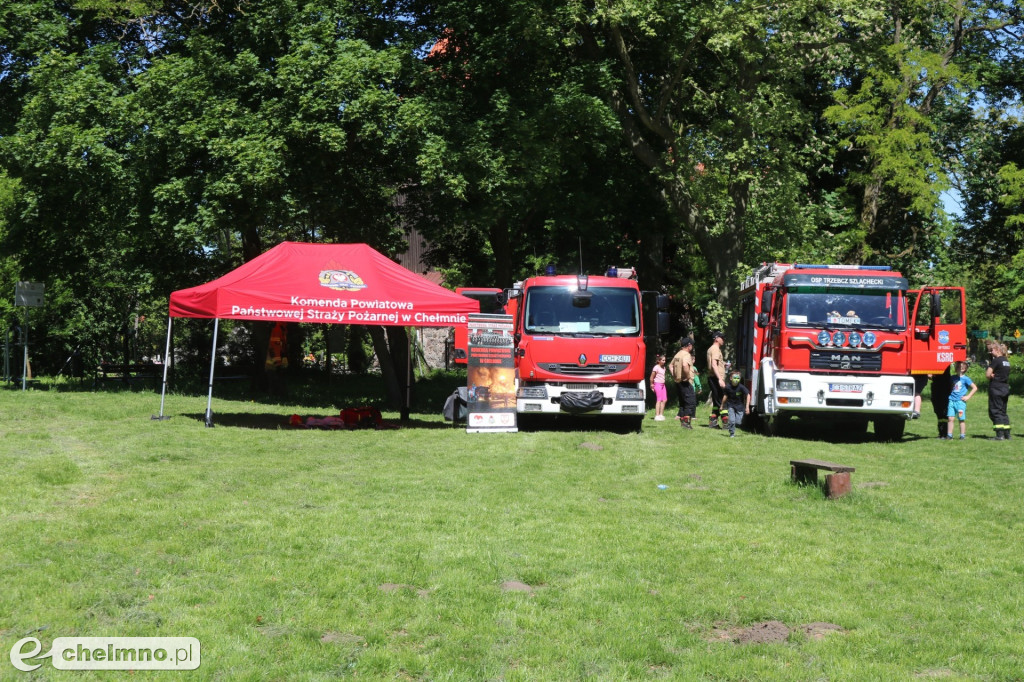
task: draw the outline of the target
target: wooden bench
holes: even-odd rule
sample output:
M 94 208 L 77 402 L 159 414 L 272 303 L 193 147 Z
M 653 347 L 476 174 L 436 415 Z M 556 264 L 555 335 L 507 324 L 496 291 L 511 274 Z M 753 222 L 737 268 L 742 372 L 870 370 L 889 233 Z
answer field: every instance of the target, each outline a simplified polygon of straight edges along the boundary
M 97 368 L 94 383 L 112 381 L 120 381 L 126 383 L 137 381 L 154 381 L 159 383 L 163 375 L 163 365 L 156 363 L 130 363 L 126 365 L 122 363 L 106 363 L 101 363 Z
M 823 470 L 833 472 L 825 477 L 825 495 L 830 498 L 838 498 L 850 492 L 851 488 L 850 474 L 855 471 L 854 467 L 839 464 L 815 459 L 807 459 L 803 460 L 791 460 L 791 477 L 793 482 L 801 485 L 808 484 L 817 485 L 817 470 Z

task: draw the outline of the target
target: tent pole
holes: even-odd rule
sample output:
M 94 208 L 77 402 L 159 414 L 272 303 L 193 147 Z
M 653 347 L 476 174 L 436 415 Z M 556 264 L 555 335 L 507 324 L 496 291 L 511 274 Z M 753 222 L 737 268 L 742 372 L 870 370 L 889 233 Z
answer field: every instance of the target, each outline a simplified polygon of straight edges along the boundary
M 212 413 L 212 396 L 214 377 L 214 371 L 216 356 L 216 350 L 219 322 L 219 318 L 214 318 L 215 322 L 214 327 L 209 380 L 208 401 L 205 419 L 205 423 L 206 427 L 210 428 L 214 427 Z
M 164 416 L 165 397 L 166 393 L 168 372 L 170 352 L 170 347 L 172 331 L 172 322 L 173 318 L 169 315 L 167 330 L 167 337 L 164 357 L 163 378 L 159 416 L 150 417 L 151 419 L 164 420 L 170 418 Z
M 412 335 L 408 333 L 408 329 L 406 330 L 407 340 L 407 356 L 406 393 L 405 408 L 402 415 L 402 420 L 404 421 L 409 419 L 411 411 L 411 398 L 412 376 Z

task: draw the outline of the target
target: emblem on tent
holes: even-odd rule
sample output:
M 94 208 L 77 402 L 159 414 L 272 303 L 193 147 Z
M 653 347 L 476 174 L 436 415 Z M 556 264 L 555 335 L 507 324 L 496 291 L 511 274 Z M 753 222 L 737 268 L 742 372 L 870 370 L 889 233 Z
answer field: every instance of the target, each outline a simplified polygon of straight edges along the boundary
M 354 291 L 365 288 L 367 286 L 359 275 L 353 271 L 345 270 L 322 270 L 319 274 L 319 280 L 321 285 L 325 287 L 337 290 L 350 291 Z

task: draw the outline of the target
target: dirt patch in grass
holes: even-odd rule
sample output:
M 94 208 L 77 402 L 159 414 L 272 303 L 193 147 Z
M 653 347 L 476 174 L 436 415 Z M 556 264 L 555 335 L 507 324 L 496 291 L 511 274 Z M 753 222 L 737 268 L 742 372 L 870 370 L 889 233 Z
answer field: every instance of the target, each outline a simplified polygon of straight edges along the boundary
M 587 449 L 595 451 L 601 451 L 605 448 L 603 446 L 598 444 L 588 442 L 584 442 L 580 444 L 581 448 Z
M 765 621 L 767 622 L 756 623 L 741 631 L 737 638 L 737 643 L 744 644 L 781 643 L 787 640 L 790 632 L 788 627 L 784 624 L 778 621 Z
M 730 626 L 720 622 L 715 624 L 706 639 L 713 642 L 726 642 L 740 645 L 782 643 L 786 642 L 793 630 L 798 630 L 803 632 L 807 639 L 820 640 L 832 633 L 841 633 L 846 631 L 842 627 L 829 623 L 817 622 L 804 625 L 792 629 L 780 621 L 764 621 L 745 627 Z
M 533 595 L 535 592 L 535 588 L 520 581 L 506 581 L 501 584 L 501 590 L 504 592 L 521 592 Z
M 872 481 L 866 482 L 858 483 L 856 487 L 861 488 L 879 488 L 886 487 L 890 484 L 888 482 L 880 481 Z

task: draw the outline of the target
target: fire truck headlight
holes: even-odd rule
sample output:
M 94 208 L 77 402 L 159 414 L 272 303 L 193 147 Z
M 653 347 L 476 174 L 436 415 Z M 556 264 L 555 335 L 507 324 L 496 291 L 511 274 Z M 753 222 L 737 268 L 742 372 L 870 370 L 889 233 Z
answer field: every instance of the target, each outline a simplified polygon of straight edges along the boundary
M 818 333 L 817 340 L 819 345 L 824 346 L 828 346 L 831 340 L 831 336 L 828 332 L 824 330 Z
M 874 346 L 876 341 L 876 335 L 872 332 L 866 332 L 863 336 L 863 342 L 866 347 L 870 348 Z
M 890 391 L 891 395 L 903 395 L 912 396 L 914 393 L 914 384 L 893 384 Z
M 778 379 L 776 383 L 776 391 L 801 391 L 801 382 L 798 380 Z
M 616 396 L 616 400 L 622 401 L 627 400 L 644 400 L 644 393 L 642 389 L 634 388 L 620 388 L 617 389 Z
M 832 343 L 837 347 L 841 347 L 845 345 L 846 341 L 846 334 L 841 331 L 835 331 L 832 336 Z
M 542 386 L 524 386 L 519 388 L 518 398 L 539 399 L 547 399 L 548 396 L 546 387 Z
M 849 335 L 849 343 L 851 347 L 859 347 L 861 343 L 862 339 L 861 335 L 857 332 L 851 332 Z

